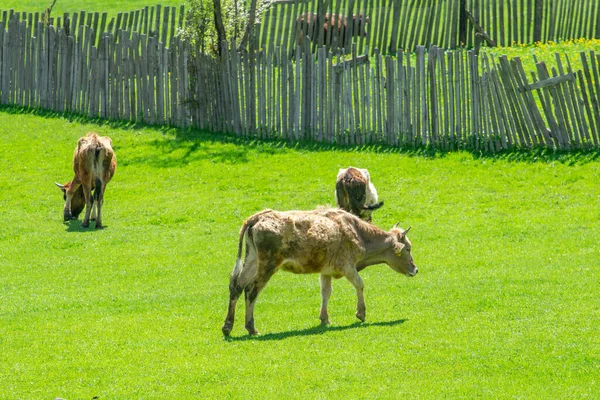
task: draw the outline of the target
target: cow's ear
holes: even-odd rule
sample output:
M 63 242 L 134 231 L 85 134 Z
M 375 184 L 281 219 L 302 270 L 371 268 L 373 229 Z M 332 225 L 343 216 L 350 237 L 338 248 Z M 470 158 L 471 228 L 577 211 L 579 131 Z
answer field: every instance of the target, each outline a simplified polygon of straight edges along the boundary
M 396 242 L 394 245 L 394 251 L 396 254 L 396 255 L 400 256 L 403 249 L 404 249 L 405 245 L 399 242 Z

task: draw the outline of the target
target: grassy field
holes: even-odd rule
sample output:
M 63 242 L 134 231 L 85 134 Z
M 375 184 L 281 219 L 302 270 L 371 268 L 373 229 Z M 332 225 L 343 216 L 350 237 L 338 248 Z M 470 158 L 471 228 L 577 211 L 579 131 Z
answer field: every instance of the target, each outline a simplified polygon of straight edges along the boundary
M 0 397 L 10 399 L 243 398 L 595 398 L 600 390 L 600 223 L 600 161 L 597 154 L 554 155 L 514 153 L 493 158 L 464 153 L 395 152 L 384 149 L 338 149 L 309 145 L 261 144 L 197 132 L 103 125 L 4 109 L 0 111 L 0 301 Z M 239 319 L 229 340 L 223 339 L 220 329 L 226 312 L 228 276 L 235 260 L 238 230 L 244 218 L 261 209 L 309 209 L 333 202 L 333 187 L 338 168 L 352 165 L 368 168 L 386 205 L 374 215 L 374 222 L 387 230 L 396 222 L 412 227 L 410 235 L 420 275 L 409 280 L 384 266 L 371 266 L 361 274 L 366 283 L 367 321 L 361 324 L 354 318 L 355 291 L 347 280 L 336 281 L 330 304 L 331 328 L 319 328 L 319 284 L 317 275 L 276 274 L 257 301 L 256 324 L 263 336 L 248 337 Z M 71 158 L 77 138 L 91 129 L 112 137 L 120 166 L 104 197 L 104 231 L 81 229 L 80 222 L 62 223 L 62 195 L 52 182 L 72 179 Z
M 116 16 L 118 12 L 126 12 L 140 9 L 146 6 L 153 6 L 157 4 L 164 6 L 178 6 L 185 4 L 185 0 L 166 0 L 162 1 L 132 0 L 125 1 L 119 0 L 58 0 L 52 11 L 52 16 L 57 17 L 66 12 L 72 13 L 81 11 L 92 12 L 106 12 L 111 16 Z M 3 0 L 0 4 L 0 10 L 14 9 L 16 11 L 39 12 L 41 13 L 52 4 L 52 0 Z

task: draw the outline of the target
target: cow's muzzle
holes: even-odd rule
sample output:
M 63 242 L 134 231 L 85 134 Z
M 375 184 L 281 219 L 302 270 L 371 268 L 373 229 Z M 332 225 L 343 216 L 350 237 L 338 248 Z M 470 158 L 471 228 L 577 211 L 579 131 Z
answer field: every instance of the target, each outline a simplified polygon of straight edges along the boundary
M 409 272 L 405 275 L 408 277 L 413 277 L 418 273 L 418 269 L 416 266 L 412 272 Z
M 64 210 L 63 216 L 64 220 L 64 222 L 67 222 L 73 219 L 74 219 L 70 210 Z

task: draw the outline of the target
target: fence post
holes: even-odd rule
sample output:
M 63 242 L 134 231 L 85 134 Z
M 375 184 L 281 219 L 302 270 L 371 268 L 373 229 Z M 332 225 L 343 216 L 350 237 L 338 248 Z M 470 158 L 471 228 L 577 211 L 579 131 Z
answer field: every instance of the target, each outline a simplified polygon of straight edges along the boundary
M 535 0 L 534 21 L 534 25 L 533 42 L 541 42 L 541 35 L 543 20 L 543 4 L 544 0 Z
M 467 23 L 466 4 L 466 0 L 460 0 L 459 11 L 459 45 L 464 46 L 466 45 L 467 37 Z
M 598 10 L 597 13 L 596 23 L 596 27 L 595 38 L 600 38 L 600 10 Z

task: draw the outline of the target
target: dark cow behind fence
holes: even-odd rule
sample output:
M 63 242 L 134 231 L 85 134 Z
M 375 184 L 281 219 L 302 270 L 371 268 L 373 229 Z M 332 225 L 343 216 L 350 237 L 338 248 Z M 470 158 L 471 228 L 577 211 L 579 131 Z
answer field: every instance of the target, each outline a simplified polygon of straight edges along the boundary
M 73 159 L 73 167 L 75 175 L 73 180 L 63 185 L 55 183 L 63 191 L 65 203 L 63 214 L 65 221 L 77 219 L 82 210 L 86 207 L 85 217 L 82 223 L 82 227 L 88 227 L 90 218 L 96 221 L 95 228 L 99 229 L 103 228 L 102 221 L 102 207 L 106 185 L 113 177 L 116 167 L 116 158 L 112 146 L 112 140 L 108 137 L 102 137 L 92 132 L 78 140 Z
M 238 255 L 229 283 L 230 297 L 228 311 L 222 330 L 227 337 L 233 328 L 236 304 L 242 292 L 245 292 L 245 303 L 246 307 L 245 326 L 251 336 L 259 333 L 255 329 L 253 312 L 257 297 L 269 280 L 279 269 L 297 274 L 320 273 L 322 302 L 320 318 L 322 325 L 330 324 L 327 307 L 332 288 L 332 278 L 346 277 L 356 288 L 357 298 L 357 318 L 365 321 L 366 309 L 363 294 L 364 283 L 358 273 L 367 266 L 383 263 L 388 264 L 392 269 L 409 277 L 416 275 L 418 271 L 411 253 L 411 243 L 407 237 L 407 232 L 395 226 L 388 232 L 382 230 L 341 209 L 319 209 L 312 211 L 295 211 L 281 212 L 265 210 L 250 217 L 243 223 L 239 235 Z M 241 259 L 244 238 L 246 242 L 245 259 Z
M 321 17 L 320 25 L 323 33 L 322 44 L 328 46 L 345 47 L 349 38 L 354 37 L 366 37 L 368 33 L 366 25 L 369 23 L 369 17 L 361 14 L 352 16 L 352 25 L 349 24 L 346 16 L 327 13 Z M 303 13 L 296 21 L 300 37 L 297 43 L 301 44 L 304 37 L 308 36 L 313 43 L 319 44 L 319 37 L 320 31 L 317 26 L 319 21 L 318 15 L 314 13 Z
M 337 206 L 351 213 L 368 222 L 372 221 L 372 212 L 384 205 L 384 201 L 379 202 L 377 192 L 371 180 L 368 170 L 349 167 L 348 168 L 339 170 L 336 182 L 335 194 Z

